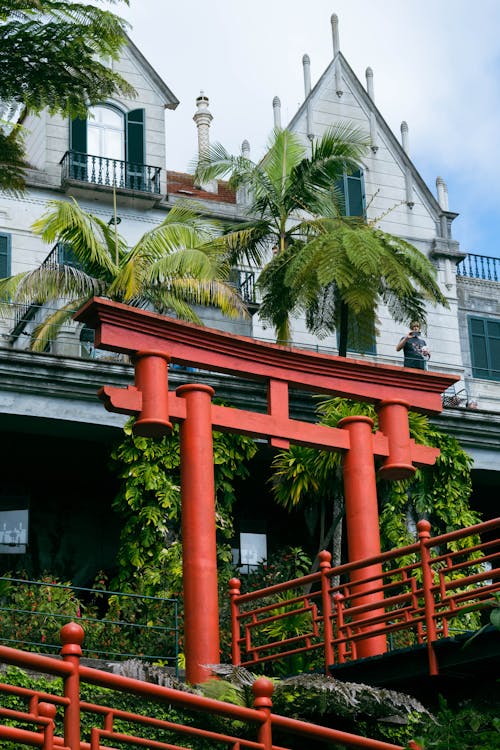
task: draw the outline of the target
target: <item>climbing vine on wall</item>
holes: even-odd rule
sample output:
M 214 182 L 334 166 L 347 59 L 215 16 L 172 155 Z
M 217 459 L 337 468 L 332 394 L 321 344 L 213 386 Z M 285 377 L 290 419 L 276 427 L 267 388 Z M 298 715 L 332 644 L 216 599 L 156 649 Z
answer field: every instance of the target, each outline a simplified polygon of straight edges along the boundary
M 112 505 L 124 520 L 117 559 L 119 571 L 114 584 L 124 591 L 133 590 L 152 595 L 176 596 L 181 590 L 182 566 L 180 527 L 181 517 L 179 427 L 175 425 L 171 434 L 159 439 L 136 437 L 132 431 L 133 419 L 125 425 L 125 438 L 112 453 L 112 466 L 123 483 Z M 214 432 L 214 464 L 216 495 L 216 522 L 218 537 L 218 557 L 220 563 L 230 563 L 231 551 L 228 542 L 233 535 L 232 508 L 235 498 L 235 479 L 243 479 L 249 476 L 248 463 L 256 451 L 255 441 L 247 437 L 226 433 Z

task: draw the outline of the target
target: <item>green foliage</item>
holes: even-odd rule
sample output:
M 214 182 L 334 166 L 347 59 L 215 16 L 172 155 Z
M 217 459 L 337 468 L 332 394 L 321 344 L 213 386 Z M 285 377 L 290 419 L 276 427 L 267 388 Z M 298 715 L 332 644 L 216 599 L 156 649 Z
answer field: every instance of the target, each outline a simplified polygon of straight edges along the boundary
M 451 750 L 457 748 L 461 750 L 498 750 L 500 746 L 500 712 L 497 706 L 491 708 L 485 705 L 475 706 L 471 701 L 457 708 L 450 707 L 442 697 L 440 703 L 440 709 L 436 717 L 436 721 L 424 724 L 416 740 L 424 750 Z
M 345 357 L 348 326 L 357 332 L 354 344 L 364 347 L 370 344 L 378 305 L 385 304 L 395 321 L 426 320 L 425 300 L 447 307 L 448 303 L 437 284 L 435 268 L 426 256 L 405 240 L 385 233 L 363 218 L 343 216 L 342 197 L 334 187 L 338 180 L 360 168 L 369 143 L 366 134 L 347 123 L 337 123 L 307 148 L 295 134 L 286 129 L 275 129 L 270 139 L 264 157 L 256 163 L 243 156 L 232 156 L 219 144 L 214 145 L 197 166 L 197 178 L 203 180 L 229 176 L 232 188 L 245 187 L 249 201 L 247 211 L 249 218 L 244 227 L 235 228 L 225 237 L 233 256 L 256 253 L 264 247 L 274 246 L 275 252 L 257 280 L 261 295 L 260 317 L 275 328 L 278 341 L 289 341 L 291 337 L 291 316 L 305 314 L 308 330 L 321 337 L 337 330 L 340 334 L 339 351 Z
M 146 655 L 150 660 L 160 654 L 168 658 L 169 666 L 175 666 L 176 641 L 175 602 L 139 597 L 133 598 L 106 592 L 106 575 L 99 573 L 93 591 L 72 589 L 70 582 L 62 582 L 49 575 L 44 575 L 39 581 L 8 580 L 9 574 L 0 581 L 0 631 L 2 642 L 9 646 L 29 650 L 57 653 L 60 648 L 60 629 L 66 622 L 79 621 L 85 631 L 84 652 L 87 658 L 108 658 L 119 660 L 132 655 L 141 657 Z
M 23 104 L 29 111 L 38 112 L 45 108 L 52 114 L 59 113 L 65 116 L 85 116 L 89 104 L 97 104 L 118 93 L 130 96 L 134 95 L 134 89 L 104 59 L 118 59 L 119 52 L 126 40 L 126 23 L 112 12 L 83 2 L 79 3 L 66 0 L 1 0 L 0 5 L 0 23 L 2 38 L 0 49 L 0 101 Z M 23 149 L 19 131 L 15 129 L 8 140 L 0 136 L 0 186 L 17 189 L 24 187 L 23 160 L 14 148 L 14 141 L 21 153 Z
M 99 217 L 85 211 L 73 200 L 50 200 L 47 211 L 31 228 L 49 245 L 59 242 L 70 246 L 76 263 L 41 264 L 38 268 L 0 280 L 0 313 L 11 318 L 13 304 L 49 306 L 51 310 L 42 310 L 41 320 L 31 331 L 30 349 L 44 352 L 47 345 L 56 338 L 61 326 L 72 320 L 75 310 L 96 294 L 137 307 L 151 309 L 162 314 L 174 314 L 177 318 L 200 324 L 201 320 L 196 311 L 197 306 L 214 306 L 230 318 L 248 317 L 248 312 L 238 292 L 229 282 L 230 266 L 225 248 L 219 245 L 221 229 L 216 221 L 200 216 L 188 203 L 179 203 L 172 207 L 163 221 L 153 229 L 146 232 L 128 252 L 126 240 Z
M 132 432 L 133 421 L 129 421 L 125 427 L 125 440 L 111 453 L 114 470 L 123 481 L 113 506 L 124 520 L 118 557 L 119 572 L 115 584 L 123 590 L 134 590 L 153 595 L 177 596 L 182 589 L 182 566 L 180 524 L 180 472 L 179 427 L 174 425 L 172 433 L 159 440 L 134 436 Z M 216 522 L 219 539 L 218 551 L 219 563 L 227 566 L 232 557 L 228 543 L 233 534 L 232 507 L 235 500 L 234 480 L 248 477 L 247 464 L 257 450 L 253 440 L 243 436 L 214 432 L 214 466 L 216 493 Z

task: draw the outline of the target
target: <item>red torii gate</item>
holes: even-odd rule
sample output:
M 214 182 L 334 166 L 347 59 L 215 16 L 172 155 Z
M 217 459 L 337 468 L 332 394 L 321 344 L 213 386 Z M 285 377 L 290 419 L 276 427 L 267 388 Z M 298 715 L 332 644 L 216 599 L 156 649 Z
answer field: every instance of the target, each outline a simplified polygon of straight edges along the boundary
M 204 666 L 220 661 L 216 553 L 212 428 L 265 438 L 276 448 L 287 448 L 291 442 L 344 453 L 344 483 L 349 561 L 355 561 L 377 555 L 380 549 L 376 485 L 375 458 L 382 462 L 378 473 L 388 480 L 410 477 L 418 466 L 434 464 L 439 450 L 415 444 L 409 435 L 408 408 L 427 414 L 442 411 L 441 393 L 460 378 L 307 352 L 197 326 L 96 297 L 78 312 L 74 319 L 96 329 L 96 347 L 131 355 L 135 368 L 135 384 L 124 389 L 111 386 L 101 388 L 99 395 L 108 410 L 136 416 L 134 434 L 157 437 L 169 432 L 172 420 L 181 422 L 181 480 L 186 670 L 186 679 L 193 684 L 207 679 L 209 672 Z M 175 392 L 168 390 L 168 366 L 169 362 L 268 382 L 267 414 L 211 404 L 213 388 L 196 383 L 179 386 Z M 373 421 L 364 415 L 342 419 L 337 429 L 289 418 L 289 386 L 331 395 L 342 396 L 376 404 L 380 430 L 373 434 Z M 360 643 L 359 656 L 370 656 L 385 651 L 385 637 L 373 636 Z M 380 593 L 370 593 L 370 583 L 358 586 L 359 604 L 380 601 Z M 377 578 L 381 567 L 373 564 L 360 571 L 359 576 Z

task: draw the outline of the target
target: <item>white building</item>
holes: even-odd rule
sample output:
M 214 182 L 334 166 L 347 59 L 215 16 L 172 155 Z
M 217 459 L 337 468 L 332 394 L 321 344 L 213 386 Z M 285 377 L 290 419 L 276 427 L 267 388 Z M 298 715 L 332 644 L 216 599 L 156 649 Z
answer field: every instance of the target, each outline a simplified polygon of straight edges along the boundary
M 307 144 L 339 119 L 357 123 L 370 134 L 371 146 L 360 174 L 345 178 L 352 214 L 363 210 L 370 221 L 379 218 L 381 229 L 407 239 L 435 263 L 440 285 L 450 307 L 429 309 L 427 338 L 432 351 L 430 369 L 461 374 L 462 381 L 455 391 L 444 395 L 445 412 L 435 420 L 459 439 L 474 459 L 475 493 L 489 516 L 496 513 L 488 502 L 489 488 L 498 487 L 500 458 L 500 261 L 466 254 L 452 237 L 452 223 L 457 214 L 449 210 L 446 183 L 438 176 L 435 195 L 425 184 L 410 157 L 408 127 L 404 122 L 397 137 L 390 129 L 375 104 L 373 71 L 367 67 L 365 86 L 356 77 L 339 49 L 338 19 L 332 15 L 333 60 L 313 87 L 308 56 L 303 57 L 304 101 L 290 123 L 282 123 L 279 98 L 273 101 L 274 123 L 299 133 Z M 191 175 L 169 172 L 164 121 L 164 108 L 176 109 L 177 99 L 130 40 L 116 68 L 138 91 L 136 99 L 116 98 L 94 108 L 90 118 L 73 122 L 45 113 L 24 118 L 28 162 L 28 190 L 24 196 L 0 195 L 0 274 L 6 276 L 33 269 L 45 260 L 50 250 L 29 228 L 44 212 L 50 200 L 75 197 L 84 208 L 108 222 L 114 222 L 115 205 L 121 233 L 131 245 L 148 229 L 159 223 L 175 202 L 187 197 L 198 202 L 201 211 L 226 219 L 241 219 L 245 211 L 244 195 L 234 195 L 224 183 L 195 186 Z M 0 324 L 0 424 L 8 469 L 0 483 L 0 508 L 10 509 L 20 502 L 39 503 L 34 476 L 19 469 L 23 461 L 29 466 L 37 458 L 18 447 L 65 439 L 92 442 L 92 461 L 101 450 L 94 447 L 115 437 L 125 418 L 105 412 L 93 394 L 102 383 L 128 384 L 132 379 L 130 367 L 121 361 L 91 358 L 96 354 L 77 326 L 72 324 L 42 355 L 26 351 L 27 334 L 37 312 L 19 308 Z M 203 313 L 207 325 L 270 340 L 273 333 L 259 321 L 253 283 L 257 269 L 246 268 L 239 271 L 239 282 L 254 314 L 250 321 L 230 322 L 210 309 Z M 402 356 L 394 348 L 403 332 L 383 308 L 379 310 L 380 330 L 373 352 L 360 356 L 388 364 L 402 364 Z M 308 333 L 303 320 L 294 320 L 293 344 L 336 353 L 336 337 L 319 341 Z M 207 147 L 211 117 L 208 98 L 201 93 L 196 102 L 195 120 L 200 151 Z M 244 401 L 253 398 L 222 379 L 217 384 L 218 392 Z M 64 262 L 65 248 L 55 247 L 48 262 Z M 102 483 L 97 475 L 94 488 L 99 496 Z M 106 544 L 96 536 L 95 545 Z

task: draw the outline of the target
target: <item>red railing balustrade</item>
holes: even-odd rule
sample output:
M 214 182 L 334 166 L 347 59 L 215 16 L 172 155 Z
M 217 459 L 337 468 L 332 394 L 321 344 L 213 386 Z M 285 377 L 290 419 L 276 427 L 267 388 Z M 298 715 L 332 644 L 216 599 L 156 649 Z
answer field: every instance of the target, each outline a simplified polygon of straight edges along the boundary
M 272 714 L 273 683 L 266 678 L 258 678 L 253 685 L 254 708 L 247 708 L 203 697 L 198 695 L 112 674 L 81 665 L 80 660 L 84 632 L 80 625 L 70 622 L 61 629 L 62 660 L 0 646 L 0 661 L 6 663 L 61 677 L 63 681 L 62 696 L 7 684 L 0 684 L 0 694 L 17 696 L 25 702 L 25 710 L 14 710 L 0 707 L 0 739 L 16 747 L 21 744 L 49 750 L 108 750 L 112 747 L 127 745 L 165 750 L 173 750 L 196 738 L 210 741 L 210 746 L 238 750 L 286 750 L 273 744 L 274 731 L 323 743 L 326 748 L 333 743 L 339 743 L 348 748 L 360 748 L 366 750 L 403 750 L 400 746 Z M 215 714 L 244 724 L 248 735 L 248 728 L 254 727 L 254 738 L 205 729 L 196 725 L 150 717 L 144 714 L 120 710 L 110 705 L 94 704 L 80 700 L 80 686 L 83 682 L 127 693 L 146 700 L 153 700 L 167 706 L 174 706 L 197 714 Z M 96 725 L 90 728 L 90 738 L 81 738 L 80 713 L 92 714 Z M 63 736 L 56 734 L 55 721 L 58 710 L 64 714 Z M 153 729 L 165 733 L 164 739 L 152 739 L 146 735 Z M 127 722 L 128 733 L 123 731 L 123 721 Z M 237 731 L 233 722 L 230 732 Z
M 230 582 L 233 664 L 250 667 L 306 655 L 310 666 L 321 659 L 326 674 L 331 666 L 358 658 L 359 644 L 375 635 L 382 636 L 395 646 L 427 645 L 429 674 L 439 673 L 433 644 L 457 629 L 471 630 L 469 613 L 483 607 L 500 589 L 500 517 L 465 529 L 434 537 L 430 537 L 430 523 L 422 519 L 417 525 L 419 542 L 366 559 L 332 568 L 330 553 L 321 551 L 319 572 L 266 588 L 242 594 L 240 581 L 234 577 Z M 360 578 L 357 572 L 377 564 L 382 567 L 382 573 Z M 366 600 L 366 590 L 380 595 L 372 602 Z

